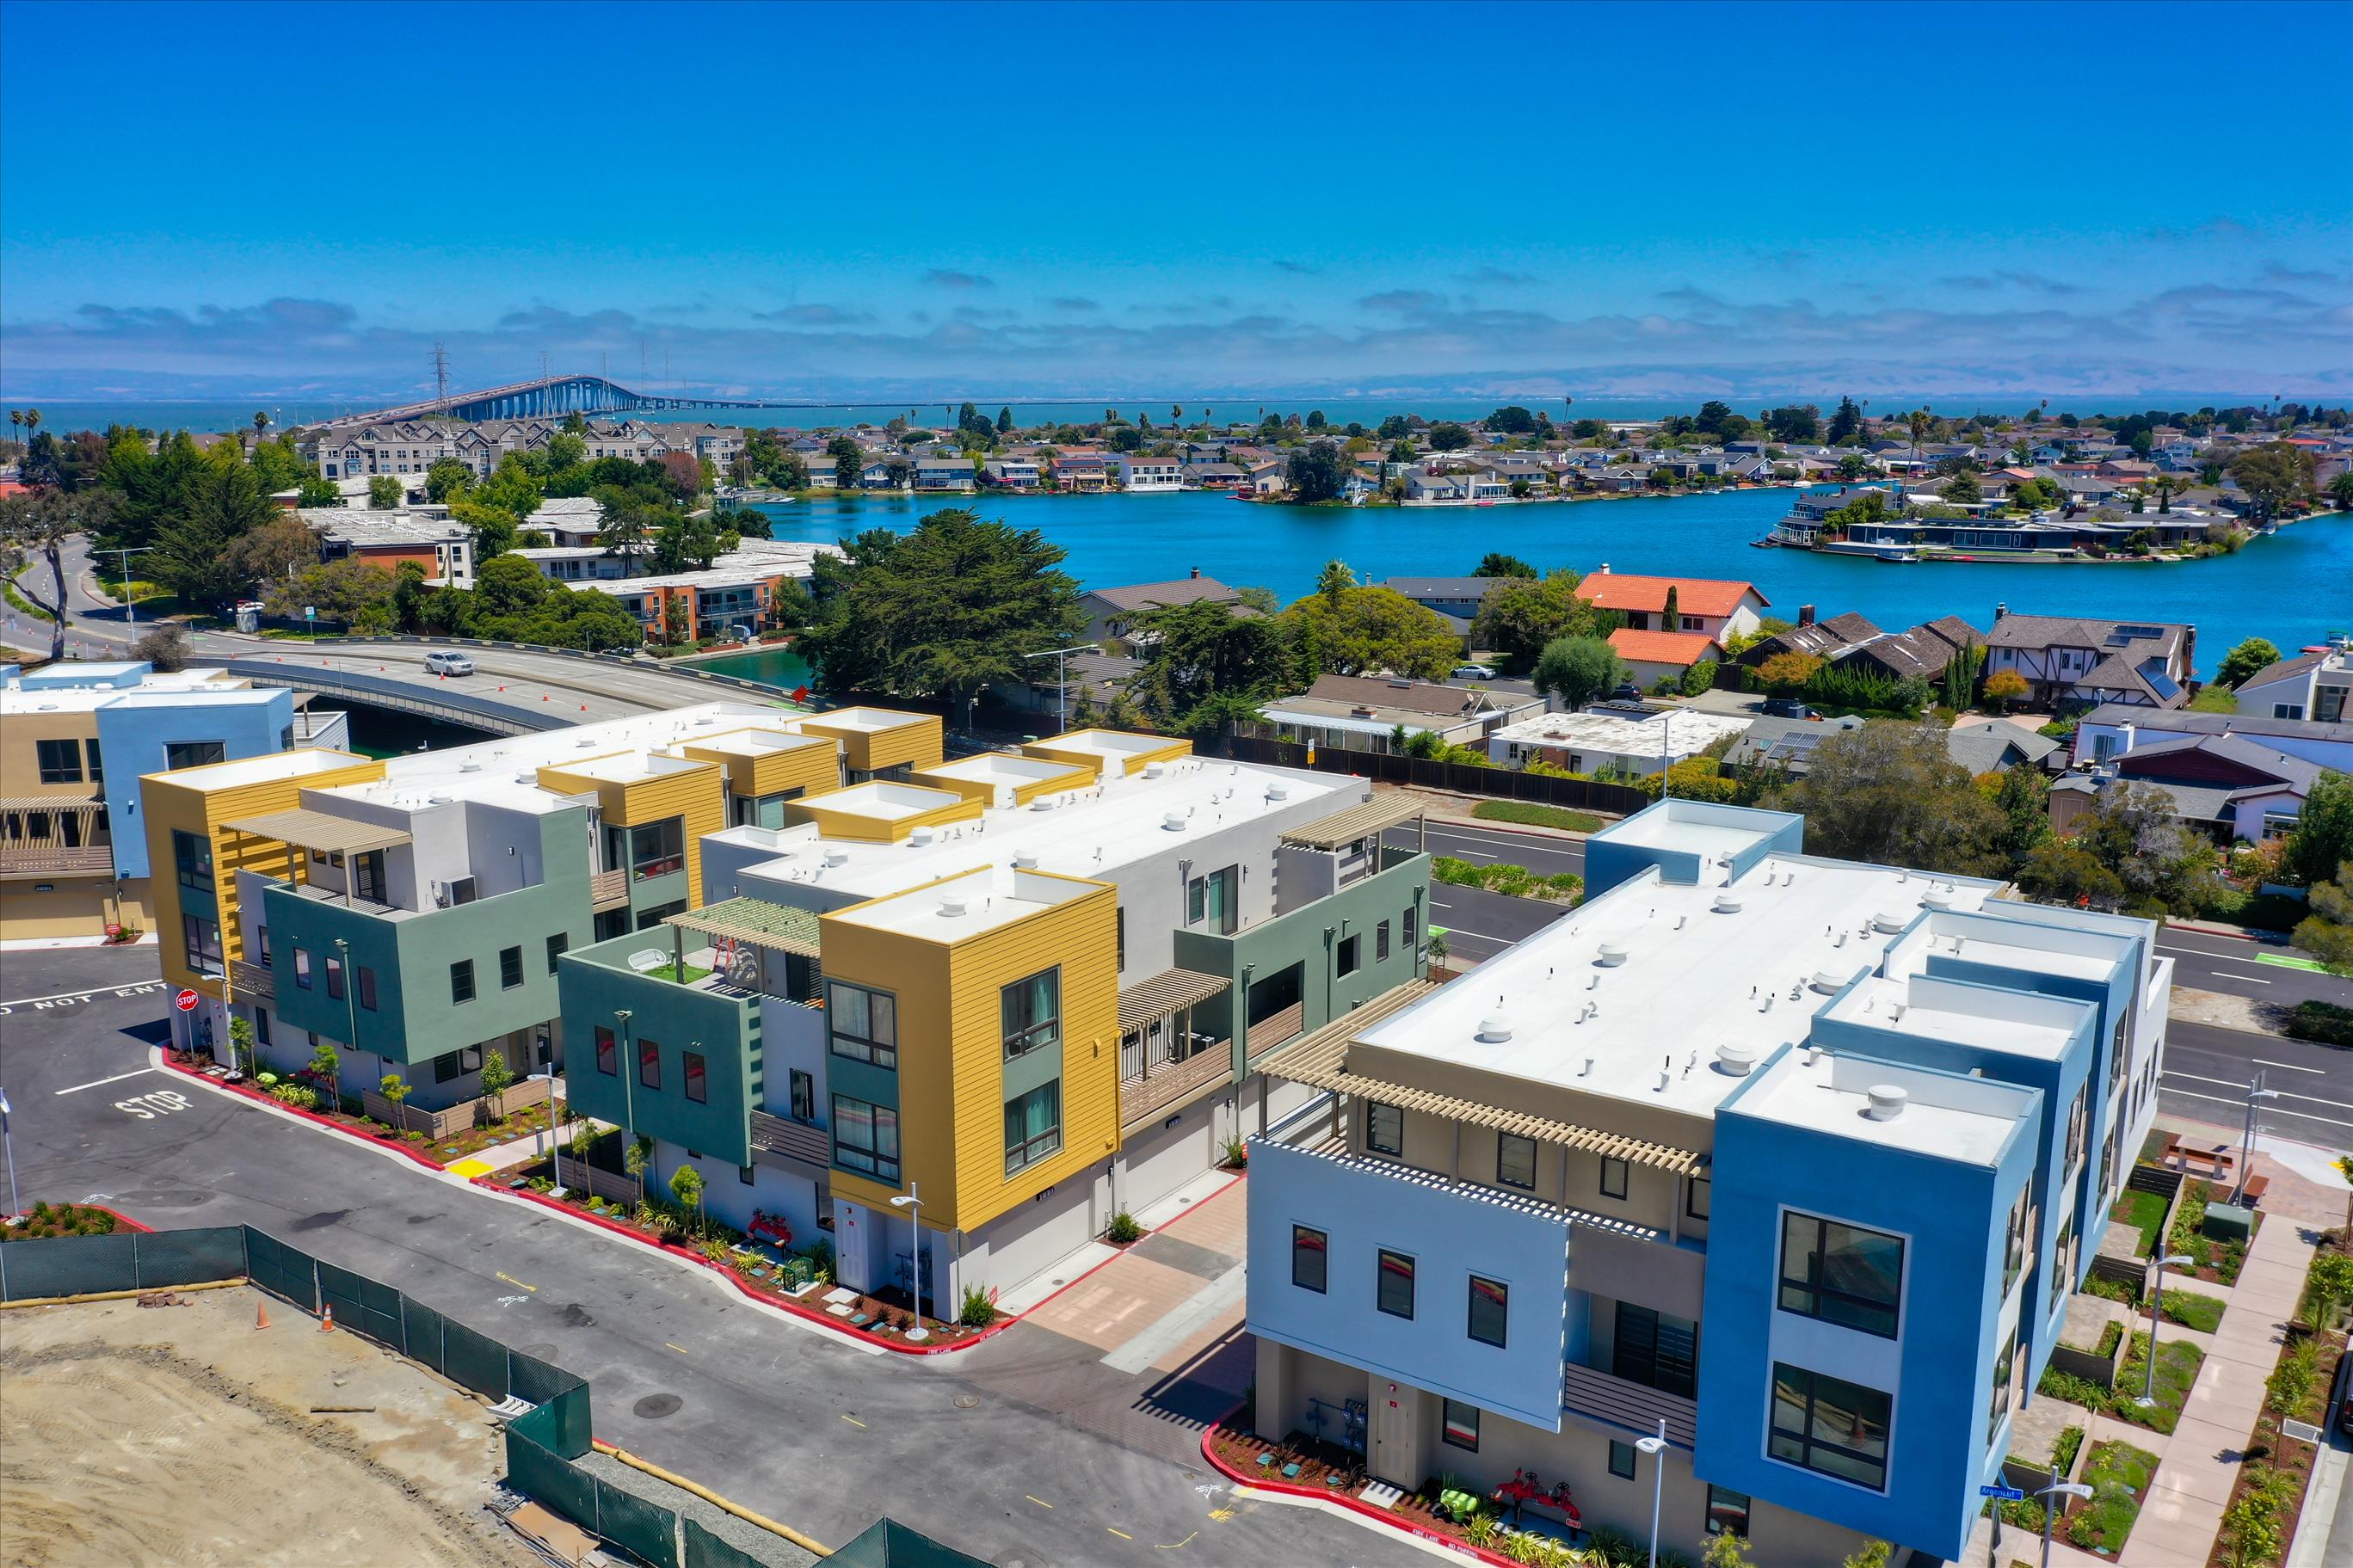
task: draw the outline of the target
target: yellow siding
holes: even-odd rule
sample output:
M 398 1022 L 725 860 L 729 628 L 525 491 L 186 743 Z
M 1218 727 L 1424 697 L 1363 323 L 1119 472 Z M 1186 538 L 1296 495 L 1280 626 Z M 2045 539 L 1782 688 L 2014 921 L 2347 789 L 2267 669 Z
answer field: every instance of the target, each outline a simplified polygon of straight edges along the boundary
M 839 787 L 839 747 L 819 737 L 807 744 L 750 755 L 724 752 L 702 745 L 690 744 L 681 749 L 684 756 L 693 760 L 710 762 L 724 767 L 732 792 L 740 796 L 765 796 L 797 787 L 811 796 Z
M 607 818 L 622 826 L 660 821 L 672 816 L 682 816 L 690 908 L 700 908 L 704 901 L 701 876 L 701 843 L 703 836 L 725 828 L 723 775 L 716 764 L 703 764 L 693 769 L 632 782 L 623 787 L 623 816 Z
M 161 965 L 165 980 L 218 996 L 218 984 L 201 981 L 186 965 L 181 926 L 182 909 L 171 835 L 176 830 L 200 835 L 212 841 L 215 890 L 225 961 L 244 960 L 235 873 L 245 868 L 277 879 L 302 879 L 302 855 L 280 842 L 224 831 L 223 823 L 298 807 L 301 792 L 381 780 L 385 771 L 383 762 L 351 756 L 347 765 L 214 789 L 201 787 L 208 769 L 199 767 L 142 777 L 142 815 L 145 816 Z M 217 767 L 248 769 L 248 763 L 228 763 Z
M 71 784 L 51 784 L 40 783 L 37 741 L 70 739 L 81 743 L 97 740 L 96 710 L 79 709 L 46 713 L 34 711 L 9 714 L 0 720 L 0 796 L 15 799 L 53 797 L 60 803 L 97 798 L 104 792 L 87 778 L 87 745 L 77 744 L 78 760 L 83 763 L 83 778 Z
M 902 1178 L 920 1184 L 926 1218 L 949 1226 L 959 1226 L 955 1152 L 955 1089 L 944 1044 L 950 1033 L 950 949 L 916 937 L 828 917 L 820 921 L 820 941 L 827 977 L 891 992 L 896 997 L 899 1039 L 898 1085 L 901 1123 Z M 835 1169 L 830 1178 L 836 1194 L 872 1206 L 885 1205 L 892 1194 L 904 1191 Z
M 986 807 L 995 800 L 997 784 L 987 781 L 959 778 L 928 769 L 918 769 L 910 773 L 909 783 L 923 787 L 954 791 Z M 1013 805 L 1026 806 L 1039 795 L 1083 787 L 1092 784 L 1096 776 L 1092 770 L 1073 764 L 1066 772 L 1031 783 L 1012 785 Z
M 1068 747 L 1065 742 L 1072 737 L 1057 737 L 1023 744 L 1024 755 L 1087 768 L 1091 775 L 1099 775 L 1108 762 L 1118 761 L 1090 751 Z M 1190 741 L 1149 737 L 1163 743 L 1125 756 L 1124 776 L 1136 773 L 1154 762 L 1174 762 L 1192 755 Z M 1078 731 L 1073 734 L 1114 733 L 1132 738 L 1142 738 L 1124 731 Z
M 869 842 L 892 842 L 905 839 L 917 826 L 936 826 L 979 818 L 985 809 L 982 802 L 965 799 L 943 790 L 941 804 L 934 808 L 888 820 L 851 811 L 830 811 L 824 796 L 785 803 L 784 811 L 788 826 L 814 822 L 824 837 Z
M 975 937 L 952 948 L 953 1055 L 955 1087 L 956 1226 L 974 1229 L 1055 1184 L 1110 1157 L 1118 1146 L 1118 1020 L 1114 889 L 1104 887 L 999 930 Z M 1004 1173 L 1002 987 L 1059 963 L 1062 976 L 1062 1151 L 1008 1180 Z
M 836 737 L 841 742 L 845 757 L 852 769 L 873 772 L 904 764 L 913 767 L 936 766 L 944 758 L 944 721 L 935 715 L 908 714 L 904 725 L 878 732 L 845 726 L 828 726 L 821 713 L 800 722 L 802 732 Z

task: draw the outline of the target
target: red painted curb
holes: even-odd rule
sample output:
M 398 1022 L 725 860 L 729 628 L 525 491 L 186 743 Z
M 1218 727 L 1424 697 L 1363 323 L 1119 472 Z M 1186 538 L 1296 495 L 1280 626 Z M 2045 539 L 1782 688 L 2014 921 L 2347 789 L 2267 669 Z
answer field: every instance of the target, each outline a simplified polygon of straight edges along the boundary
M 323 1116 L 288 1104 L 259 1089 L 224 1082 L 193 1068 L 173 1061 L 167 1050 L 162 1058 L 166 1068 L 206 1083 L 212 1088 L 274 1107 L 283 1112 L 368 1144 L 395 1151 L 436 1172 L 447 1172 L 447 1166 L 405 1143 L 364 1132 Z
M 85 1208 L 95 1208 L 112 1215 L 119 1224 L 135 1232 L 152 1234 L 155 1228 L 141 1223 L 108 1205 L 90 1204 L 75 1205 Z
M 667 1244 L 638 1230 L 531 1191 L 504 1186 L 494 1174 L 473 1178 L 473 1184 L 548 1207 L 654 1249 L 692 1262 L 721 1277 L 744 1295 L 859 1341 L 902 1354 L 917 1356 L 943 1355 L 965 1350 L 1014 1326 L 1021 1319 L 1008 1315 L 950 1345 L 913 1345 L 871 1333 L 792 1299 L 754 1288 L 733 1269 L 716 1264 L 700 1253 Z
M 1388 1510 L 1377 1509 L 1350 1495 L 1329 1489 L 1312 1489 L 1282 1480 L 1247 1474 L 1228 1464 L 1212 1450 L 1212 1439 L 1217 1430 L 1243 1407 L 1239 1402 L 1226 1415 L 1204 1430 L 1200 1451 L 1212 1468 L 1239 1486 L 1288 1496 L 1322 1500 L 1340 1506 L 1387 1527 L 1432 1543 L 1472 1560 L 1502 1568 L 1513 1568 L 1511 1558 L 1421 1527 Z

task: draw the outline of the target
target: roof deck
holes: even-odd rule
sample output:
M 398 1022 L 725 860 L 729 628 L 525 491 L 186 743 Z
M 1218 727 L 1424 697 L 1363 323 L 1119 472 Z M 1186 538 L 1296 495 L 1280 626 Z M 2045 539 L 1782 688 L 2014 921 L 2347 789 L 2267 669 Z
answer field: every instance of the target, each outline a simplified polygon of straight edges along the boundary
M 957 790 L 989 805 L 1001 807 L 1026 805 L 1038 795 L 1050 790 L 1070 790 L 1089 787 L 1094 777 L 1090 770 L 1074 763 L 997 752 L 987 752 L 916 770 L 910 776 L 916 782 Z
M 315 749 L 303 749 L 169 771 L 144 776 L 205 793 L 230 790 L 265 783 L 297 780 L 365 763 L 370 759 L 349 753 Z

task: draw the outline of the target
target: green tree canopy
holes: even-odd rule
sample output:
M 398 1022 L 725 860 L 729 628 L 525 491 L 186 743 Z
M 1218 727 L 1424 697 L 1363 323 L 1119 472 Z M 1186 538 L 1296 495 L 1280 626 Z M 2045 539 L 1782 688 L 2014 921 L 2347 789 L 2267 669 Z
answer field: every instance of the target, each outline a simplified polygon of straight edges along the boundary
M 1187 717 L 1203 704 L 1222 699 L 1264 700 L 1292 680 L 1292 655 L 1283 621 L 1260 615 L 1237 615 L 1231 605 L 1198 600 L 1142 612 L 1131 620 L 1130 638 L 1145 652 L 1143 666 L 1130 685 L 1147 714 L 1172 728 L 1188 729 Z
M 2280 440 L 2244 450 L 2228 465 L 2227 472 L 2249 500 L 2251 515 L 2261 521 L 2275 519 L 2288 505 L 2311 490 L 2316 464 L 2312 452 Z
M 239 463 L 227 467 L 208 465 L 192 479 L 182 507 L 164 518 L 156 535 L 155 553 L 148 558 L 152 574 L 173 585 L 184 606 L 213 605 L 230 598 L 245 583 L 231 555 L 236 545 L 250 531 L 271 521 L 276 512 L 247 466 Z
M 1535 662 L 1531 679 L 1535 690 L 1557 700 L 1566 708 L 1575 710 L 1609 692 L 1631 677 L 1630 668 L 1604 637 L 1589 636 L 1559 637 L 1546 644 Z
M 2152 915 L 2194 913 L 2218 888 L 2220 852 L 2212 843 L 2181 824 L 2173 796 L 2162 788 L 2144 784 L 2122 784 L 2102 789 L 2092 810 L 2077 818 L 2071 841 L 2095 857 L 2123 884 L 2127 911 Z
M 817 618 L 798 646 L 824 689 L 964 699 L 984 684 L 1012 685 L 1038 673 L 1022 657 L 1072 641 L 1084 624 L 1075 582 L 1060 568 L 1065 553 L 1036 530 L 1019 530 L 958 507 L 929 514 L 904 536 L 876 528 L 842 542 L 843 554 L 820 556 L 816 564 Z
M 1386 587 L 1348 586 L 1334 592 L 1320 591 L 1294 603 L 1282 613 L 1305 674 L 1366 675 L 1382 672 L 1432 680 L 1444 676 L 1460 658 L 1461 643 L 1437 614 Z
M 1824 734 L 1804 777 L 1787 788 L 1778 805 L 1805 814 L 1808 853 L 1955 874 L 1998 874 L 2008 869 L 1998 850 L 2006 825 L 1964 769 L 1948 756 L 1946 731 L 1938 725 L 1875 719 L 1854 730 Z
M 2258 637 L 2243 640 L 2227 654 L 2217 672 L 2216 679 L 2219 684 L 2235 689 L 2255 674 L 2279 660 L 2281 652 L 2271 641 Z
M 1469 635 L 1472 647 L 1498 653 L 1518 668 L 1528 669 L 1548 644 L 1564 637 L 1604 637 L 1620 624 L 1621 616 L 1599 610 L 1575 592 L 1580 578 L 1564 568 L 1540 578 L 1519 577 L 1491 589 L 1481 606 Z
M 2340 864 L 2353 858 L 2353 775 L 2332 770 L 2322 773 L 2311 784 L 2295 826 L 2288 837 L 2282 858 L 2282 872 L 2290 879 L 2310 885 L 2327 879 Z
M 319 618 L 351 626 L 371 606 L 383 606 L 386 625 L 390 625 L 390 607 L 396 580 L 393 571 L 353 558 L 312 564 L 267 585 L 262 601 L 266 613 L 278 618 L 303 619 L 305 609 L 316 609 Z
M 1288 461 L 1285 476 L 1293 500 L 1304 502 L 1321 502 L 1338 499 L 1354 468 L 1347 456 L 1337 443 L 1323 439 L 1293 450 Z
M 399 479 L 391 475 L 379 474 L 370 477 L 368 483 L 369 510 L 398 510 L 405 499 L 405 488 Z
M 474 481 L 473 471 L 467 464 L 450 457 L 434 460 L 427 471 L 427 493 L 429 500 L 439 503 L 462 496 L 471 489 Z
M 1472 446 L 1473 438 L 1468 428 L 1459 423 L 1446 421 L 1432 425 L 1428 431 L 1428 441 L 1432 449 L 1438 451 L 1450 451 L 1462 449 Z
M 1538 578 L 1540 574 L 1533 565 L 1515 556 L 1505 552 L 1490 551 L 1482 556 L 1472 574 L 1481 577 L 1516 577 L 1531 579 Z

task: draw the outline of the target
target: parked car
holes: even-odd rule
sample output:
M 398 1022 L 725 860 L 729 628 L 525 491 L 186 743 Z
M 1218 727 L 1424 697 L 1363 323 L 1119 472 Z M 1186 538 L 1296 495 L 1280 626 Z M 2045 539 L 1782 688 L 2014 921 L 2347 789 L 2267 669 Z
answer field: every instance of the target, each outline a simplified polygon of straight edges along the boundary
M 1799 700 L 1789 698 L 1768 698 L 1763 704 L 1762 712 L 1767 716 L 1779 718 L 1812 721 L 1820 717 L 1816 711 Z
M 1493 668 L 1479 663 L 1464 663 L 1454 668 L 1451 678 L 1458 679 L 1494 679 L 1497 673 Z
M 1610 693 L 1611 701 L 1642 701 L 1643 694 L 1639 687 L 1630 681 L 1620 683 Z
M 457 652 L 446 650 L 433 650 L 425 655 L 424 667 L 427 673 L 446 676 L 470 676 L 475 673 L 476 667 L 470 658 Z

